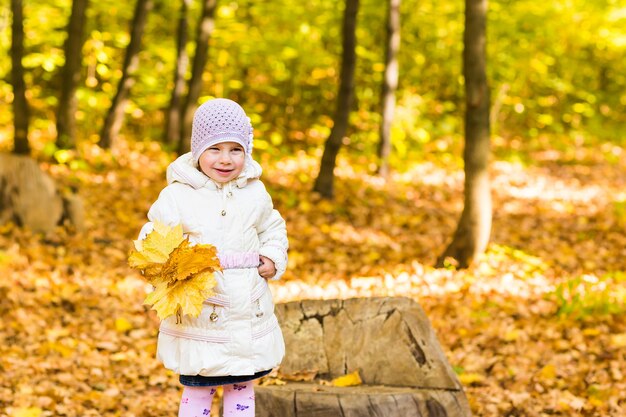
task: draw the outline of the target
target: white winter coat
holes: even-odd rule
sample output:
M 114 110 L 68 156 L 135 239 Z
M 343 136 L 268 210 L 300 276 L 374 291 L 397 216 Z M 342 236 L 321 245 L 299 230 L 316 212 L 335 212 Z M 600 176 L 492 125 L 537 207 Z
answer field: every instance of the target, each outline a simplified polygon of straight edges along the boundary
M 168 369 L 183 375 L 223 376 L 228 375 L 249 375 L 278 366 L 284 355 L 284 343 L 281 331 L 274 313 L 274 306 L 267 281 L 258 274 L 259 255 L 265 256 L 275 263 L 277 273 L 274 279 L 278 279 L 286 269 L 288 244 L 284 219 L 273 208 L 272 200 L 259 178 L 262 171 L 259 164 L 247 157 L 241 176 L 222 186 L 213 181 L 192 165 L 191 153 L 180 157 L 169 166 L 167 172 L 168 185 L 164 188 L 148 213 L 149 222 L 142 228 L 140 239 L 152 230 L 152 222 L 157 220 L 171 226 L 182 223 L 184 232 L 192 242 L 216 245 L 223 266 L 246 264 L 244 268 L 225 269 L 215 274 L 217 280 L 216 295 L 206 300 L 199 318 L 184 316 L 181 324 L 176 324 L 176 317 L 171 317 L 162 321 L 158 338 L 157 357 Z M 213 311 L 219 316 L 215 322 L 208 319 Z

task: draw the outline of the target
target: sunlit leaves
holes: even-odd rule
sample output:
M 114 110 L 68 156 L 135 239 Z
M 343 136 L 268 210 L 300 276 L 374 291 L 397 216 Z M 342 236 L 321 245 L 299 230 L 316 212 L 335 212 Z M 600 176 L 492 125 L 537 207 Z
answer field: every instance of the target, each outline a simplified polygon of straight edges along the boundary
M 611 314 L 622 314 L 626 312 L 626 289 L 623 285 L 626 281 L 626 275 L 621 272 L 598 277 L 594 275 L 585 275 L 573 278 L 559 284 L 552 295 L 556 300 L 558 307 L 558 315 L 568 316 L 578 319 L 583 319 Z

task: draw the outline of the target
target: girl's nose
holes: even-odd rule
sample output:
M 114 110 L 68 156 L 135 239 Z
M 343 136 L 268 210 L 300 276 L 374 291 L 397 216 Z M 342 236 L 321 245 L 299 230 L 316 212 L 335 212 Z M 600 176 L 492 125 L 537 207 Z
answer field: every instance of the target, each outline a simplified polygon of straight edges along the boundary
M 225 163 L 229 163 L 231 162 L 231 158 L 228 152 L 221 152 L 220 155 L 220 159 L 219 157 L 220 162 Z

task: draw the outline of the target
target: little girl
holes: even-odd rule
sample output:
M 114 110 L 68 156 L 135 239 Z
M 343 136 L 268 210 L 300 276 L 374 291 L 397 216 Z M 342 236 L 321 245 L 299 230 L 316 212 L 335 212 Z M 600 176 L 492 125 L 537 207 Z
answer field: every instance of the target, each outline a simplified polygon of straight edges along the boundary
M 173 316 L 162 321 L 158 338 L 157 358 L 169 369 L 180 375 L 180 382 L 184 386 L 178 417 L 208 416 L 217 386 L 223 386 L 224 416 L 255 416 L 253 380 L 267 374 L 282 361 L 285 349 L 282 334 L 274 313 L 274 307 L 267 280 L 280 278 L 286 269 L 288 245 L 285 222 L 277 211 L 273 209 L 272 200 L 259 178 L 263 169 L 251 157 L 253 133 L 249 118 L 237 103 L 226 99 L 212 99 L 200 106 L 194 115 L 191 142 L 191 152 L 179 157 L 167 169 L 167 184 L 148 212 L 149 222 L 141 229 L 140 238 L 144 238 L 153 228 L 152 222 L 157 221 L 173 227 L 182 223 L 184 233 L 192 243 L 212 244 L 216 247 L 223 271 L 216 274 L 215 295 L 207 299 L 199 318 L 184 316 L 180 325 Z

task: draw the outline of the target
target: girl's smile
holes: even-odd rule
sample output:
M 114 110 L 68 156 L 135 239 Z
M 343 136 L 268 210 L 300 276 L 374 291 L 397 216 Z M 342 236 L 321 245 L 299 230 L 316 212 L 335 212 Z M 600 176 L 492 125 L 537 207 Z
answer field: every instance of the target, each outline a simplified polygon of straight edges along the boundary
M 207 150 L 203 152 L 199 159 L 199 166 L 201 171 L 215 181 L 222 184 L 236 179 L 241 173 L 245 164 L 245 153 L 243 148 L 239 143 L 233 142 L 223 142 L 210 146 Z

